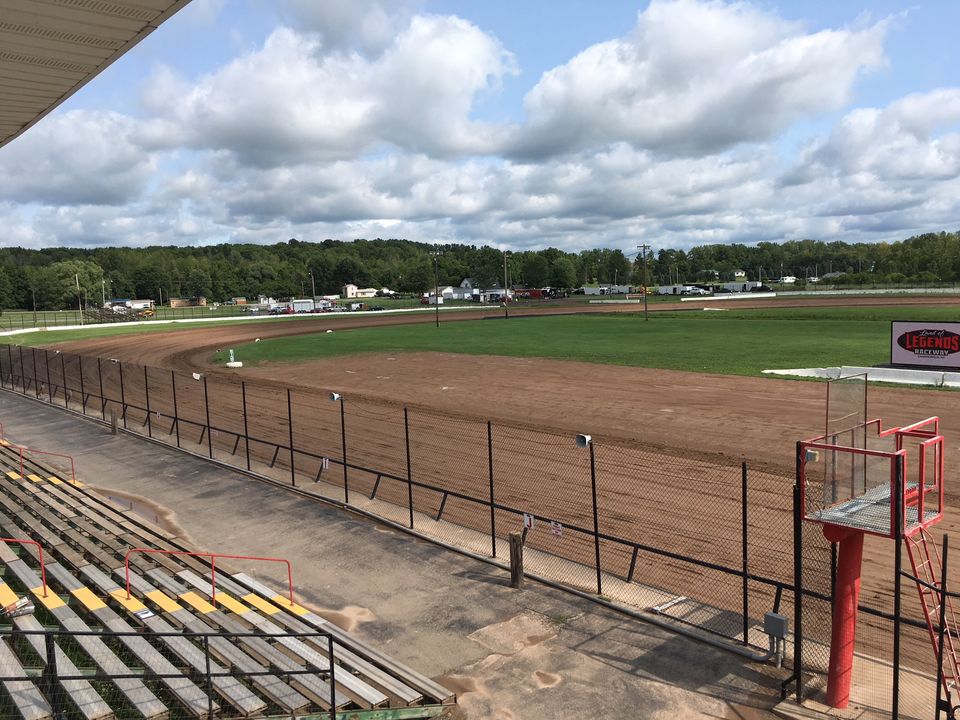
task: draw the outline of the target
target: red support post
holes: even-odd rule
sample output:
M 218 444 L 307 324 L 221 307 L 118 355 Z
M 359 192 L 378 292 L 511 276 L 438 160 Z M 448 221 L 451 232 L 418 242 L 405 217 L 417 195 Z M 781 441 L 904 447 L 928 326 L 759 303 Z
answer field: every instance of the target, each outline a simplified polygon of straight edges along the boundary
M 834 708 L 845 708 L 849 704 L 856 633 L 857 612 L 859 597 L 864 533 L 856 530 L 845 530 L 832 526 L 824 526 L 824 534 L 829 541 L 839 543 L 836 585 L 832 611 L 832 628 L 826 704 Z

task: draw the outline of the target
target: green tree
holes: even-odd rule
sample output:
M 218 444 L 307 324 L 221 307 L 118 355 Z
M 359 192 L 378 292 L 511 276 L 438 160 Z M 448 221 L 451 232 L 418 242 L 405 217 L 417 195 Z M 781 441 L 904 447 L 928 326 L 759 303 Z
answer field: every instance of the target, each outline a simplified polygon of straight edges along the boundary
M 162 288 L 165 295 L 169 296 L 172 282 L 170 275 L 164 268 L 152 262 L 140 266 L 133 272 L 132 281 L 134 293 L 137 299 L 151 299 L 158 300 Z
M 553 263 L 550 270 L 550 286 L 565 289 L 573 288 L 577 283 L 577 279 L 576 268 L 573 261 L 569 257 L 563 256 L 559 256 Z
M 600 282 L 613 283 L 620 285 L 628 284 L 630 280 L 630 275 L 631 265 L 629 261 L 621 250 L 607 250 L 605 249 L 600 251 Z
M 15 306 L 14 287 L 13 283 L 11 279 L 12 272 L 11 268 L 5 267 L 0 267 L 0 308 L 11 308 Z
M 522 268 L 523 280 L 528 287 L 537 288 L 544 286 L 547 282 L 550 274 L 550 267 L 546 258 L 542 255 L 538 253 L 533 253 L 524 262 Z
M 75 308 L 81 302 L 87 305 L 100 305 L 101 281 L 103 277 L 103 269 L 95 263 L 87 260 L 65 260 L 49 265 L 49 274 L 44 281 L 52 285 L 44 290 L 46 301 L 52 303 L 56 309 Z
M 404 271 L 398 281 L 398 290 L 401 292 L 416 293 L 422 293 L 433 287 L 435 282 L 432 264 L 428 261 L 424 259 L 419 261 L 414 261 L 407 265 Z
M 209 272 L 197 266 L 188 273 L 183 289 L 185 293 L 188 297 L 210 297 L 212 294 L 212 281 Z

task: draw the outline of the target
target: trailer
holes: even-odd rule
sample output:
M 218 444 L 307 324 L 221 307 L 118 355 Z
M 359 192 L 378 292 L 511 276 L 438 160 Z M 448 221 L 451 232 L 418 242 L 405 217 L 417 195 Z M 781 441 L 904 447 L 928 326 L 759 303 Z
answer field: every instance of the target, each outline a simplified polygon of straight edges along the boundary
M 288 302 L 288 306 L 292 311 L 294 313 L 311 313 L 316 307 L 314 299 L 292 299 Z

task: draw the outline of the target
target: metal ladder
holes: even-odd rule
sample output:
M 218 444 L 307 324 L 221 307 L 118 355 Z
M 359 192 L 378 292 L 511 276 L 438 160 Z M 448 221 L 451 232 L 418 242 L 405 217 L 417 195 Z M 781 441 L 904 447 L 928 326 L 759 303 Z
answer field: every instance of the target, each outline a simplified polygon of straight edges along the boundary
M 928 585 L 916 582 L 922 609 L 930 637 L 935 658 L 939 661 L 940 654 L 938 626 L 940 621 L 941 601 L 941 558 L 935 542 L 926 530 L 921 528 L 917 533 L 906 537 L 906 545 L 914 576 Z M 960 704 L 960 694 L 958 694 L 958 680 L 960 680 L 960 660 L 957 653 L 960 642 L 957 619 L 950 596 L 945 596 L 946 606 L 944 614 L 945 624 L 942 673 L 941 678 L 950 718 L 954 716 L 953 712 Z

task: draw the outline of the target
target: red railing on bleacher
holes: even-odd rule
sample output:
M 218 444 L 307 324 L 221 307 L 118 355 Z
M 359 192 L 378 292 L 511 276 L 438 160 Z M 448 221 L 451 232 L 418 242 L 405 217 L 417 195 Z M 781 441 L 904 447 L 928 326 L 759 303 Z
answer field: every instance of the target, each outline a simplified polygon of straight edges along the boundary
M 295 605 L 292 577 L 292 566 L 288 560 L 280 558 L 261 557 L 237 555 L 218 553 L 183 551 L 179 551 L 151 548 L 131 548 L 125 555 L 124 562 L 127 600 L 131 598 L 131 589 L 129 565 L 130 556 L 135 553 L 175 555 L 180 556 L 206 557 L 211 559 L 211 604 L 216 608 L 216 558 L 244 560 L 274 562 L 282 562 L 287 566 L 289 601 L 291 606 Z

